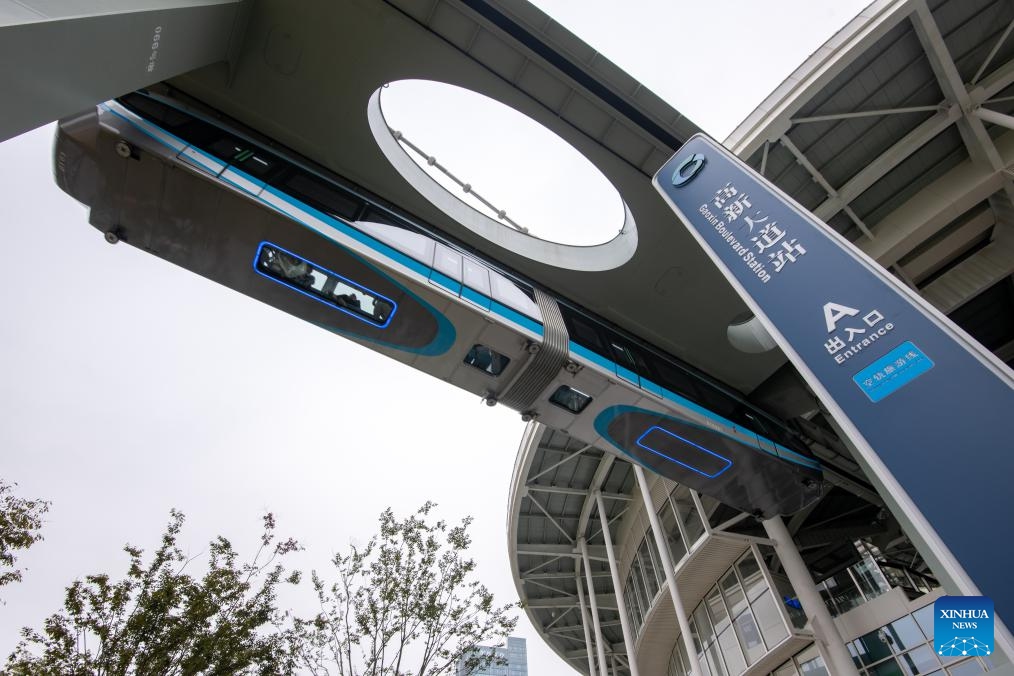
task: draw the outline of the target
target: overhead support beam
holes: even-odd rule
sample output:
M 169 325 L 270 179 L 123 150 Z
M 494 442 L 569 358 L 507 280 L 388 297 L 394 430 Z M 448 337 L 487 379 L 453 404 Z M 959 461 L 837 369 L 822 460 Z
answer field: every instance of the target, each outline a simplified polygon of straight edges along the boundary
M 621 519 L 627 512 L 627 508 L 626 507 L 607 521 L 609 525 Z M 591 539 L 604 532 L 601 525 L 598 530 L 592 533 L 588 538 Z M 610 549 L 607 545 L 607 553 L 609 549 Z
M 970 93 L 974 103 L 980 103 L 988 101 L 1014 83 L 1014 58 L 993 71 L 974 87 Z
M 842 199 L 837 191 L 825 178 L 821 173 L 786 135 L 782 135 L 779 140 L 782 145 L 787 148 L 797 161 L 811 176 L 814 181 L 824 189 L 829 198 L 840 203 L 841 207 L 860 230 L 867 238 L 873 239 L 874 235 L 866 225 Z
M 600 460 L 589 486 L 590 491 L 598 490 L 604 482 L 616 459 L 616 456 L 609 454 L 604 454 Z M 587 532 L 591 514 L 595 506 L 595 500 L 590 492 L 586 497 L 582 508 L 577 530 L 578 537 L 584 536 Z
M 829 198 L 814 210 L 814 215 L 827 222 L 847 204 L 864 192 L 911 155 L 954 123 L 961 117 L 961 110 L 953 104 L 940 109 L 938 113 L 922 123 L 881 154 L 843 185 L 838 191 L 838 199 Z
M 544 556 L 547 557 L 566 557 L 575 558 L 581 556 L 581 551 L 574 546 L 569 544 L 518 544 L 518 555 Z M 588 548 L 590 558 L 597 560 L 606 561 L 606 556 L 604 548 L 600 545 L 589 545 Z
M 529 598 L 526 602 L 526 606 L 532 608 L 579 608 L 579 599 L 575 596 L 554 596 L 556 597 L 534 598 Z M 612 595 L 602 595 L 598 595 L 596 606 L 600 610 L 617 611 L 617 607 Z
M 554 486 L 545 486 L 528 484 L 526 487 L 529 493 L 534 492 L 579 496 L 583 497 L 589 495 L 589 490 Z M 611 493 L 601 493 L 605 499 L 619 501 L 629 501 L 631 497 L 625 494 Z
M 563 465 L 572 460 L 577 458 L 592 447 L 592 445 L 585 445 L 584 447 L 566 456 L 562 459 L 544 469 L 535 475 L 527 478 L 527 483 L 531 484 L 539 478 Z
M 531 584 L 553 592 L 558 594 L 562 594 L 576 600 L 576 596 L 564 590 L 534 579 L 529 578 L 522 580 Z
M 993 123 L 1010 129 L 1014 129 L 1014 117 L 989 109 L 980 107 L 974 110 L 973 114 L 981 120 Z
M 876 524 L 863 524 L 858 526 L 844 527 L 835 527 L 815 529 L 806 529 L 796 535 L 795 540 L 801 548 L 806 548 L 831 544 L 835 546 L 869 536 L 887 532 L 884 524 Z
M 537 501 L 533 495 L 529 494 L 528 497 L 530 501 L 564 536 L 569 542 L 574 543 L 575 539 L 544 507 Z
M 984 209 L 964 222 L 959 227 L 925 251 L 906 263 L 904 269 L 907 275 L 917 283 L 921 282 L 924 278 L 933 273 L 947 261 L 962 253 L 979 240 L 996 222 L 993 209 Z
M 925 0 L 916 0 L 911 17 L 917 36 L 925 51 L 931 67 L 946 98 L 957 103 L 965 114 L 958 122 L 958 128 L 969 153 L 974 161 L 997 170 L 1002 169 L 1002 163 L 990 137 L 981 120 L 967 114 L 973 110 L 974 105 L 934 18 Z
M 1014 274 L 1014 238 L 994 241 L 936 279 L 922 290 L 924 297 L 937 308 L 946 314 L 953 311 L 1003 279 Z
M 977 82 L 991 62 L 1014 28 L 1014 20 L 1012 20 L 995 43 L 971 80 L 973 86 Z
M 521 573 L 519 577 L 523 580 L 542 580 L 565 579 L 571 579 L 574 575 L 574 571 L 560 571 L 562 572 L 544 573 L 533 573 L 531 574 Z M 610 575 L 606 572 L 591 573 L 593 577 L 607 577 Z
M 900 114 L 926 112 L 937 112 L 940 106 L 912 106 L 887 109 L 847 112 L 795 118 L 791 120 L 791 124 L 799 124 L 830 121 L 870 117 L 877 117 Z
M 918 245 L 953 221 L 960 218 L 973 207 L 1004 187 L 1010 180 L 1004 172 L 966 160 L 932 182 L 895 209 L 876 226 L 877 239 L 859 244 L 865 252 L 884 266 L 892 265 Z M 999 137 L 995 142 L 1002 162 L 1014 162 L 1014 131 Z
M 129 0 L 117 3 L 114 12 L 104 0 L 87 0 L 59 3 L 24 0 L 4 3 L 0 21 L 0 89 L 4 97 L 4 114 L 0 118 L 0 142 L 62 117 L 81 112 L 97 103 L 219 61 L 235 64 L 245 32 L 245 21 L 250 3 L 237 0 Z M 223 85 L 232 74 L 223 71 Z

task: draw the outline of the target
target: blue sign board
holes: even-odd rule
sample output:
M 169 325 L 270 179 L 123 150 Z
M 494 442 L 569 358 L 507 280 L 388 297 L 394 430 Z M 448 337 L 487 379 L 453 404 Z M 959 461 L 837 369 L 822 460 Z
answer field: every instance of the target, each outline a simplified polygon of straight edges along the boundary
M 934 627 L 934 647 L 938 654 L 945 657 L 963 657 L 971 655 L 986 656 L 992 655 L 994 648 L 994 604 L 990 598 L 982 596 L 941 596 L 933 603 Z
M 936 572 L 959 587 L 970 582 L 995 600 L 1001 619 L 1006 611 L 1014 618 L 1014 585 L 1006 568 L 1008 556 L 997 556 L 999 547 L 1009 554 L 1014 510 L 1014 430 L 1005 425 L 1014 413 L 1014 375 L 969 345 L 967 337 L 840 236 L 710 138 L 695 135 L 654 177 L 653 183 L 846 430 L 870 469 L 884 499 L 900 507 L 910 535 L 932 564 L 951 569 Z

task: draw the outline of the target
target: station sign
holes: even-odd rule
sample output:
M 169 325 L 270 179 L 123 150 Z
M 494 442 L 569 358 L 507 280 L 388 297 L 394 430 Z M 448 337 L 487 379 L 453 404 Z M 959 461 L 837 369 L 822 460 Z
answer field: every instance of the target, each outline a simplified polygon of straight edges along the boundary
M 1014 534 L 1014 492 L 1009 485 L 1014 472 L 1014 431 L 1006 426 L 1014 412 L 1014 377 L 1009 369 L 866 255 L 713 140 L 701 134 L 691 138 L 655 175 L 653 184 L 762 323 L 834 417 L 869 476 L 950 593 L 991 595 L 1000 618 L 1014 615 L 1014 592 L 1005 556 L 996 556 Z

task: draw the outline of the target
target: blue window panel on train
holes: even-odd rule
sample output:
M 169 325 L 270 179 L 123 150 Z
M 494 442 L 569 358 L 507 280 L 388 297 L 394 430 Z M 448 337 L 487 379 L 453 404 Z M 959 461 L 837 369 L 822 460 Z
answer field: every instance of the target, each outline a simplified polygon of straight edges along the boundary
M 225 164 L 208 154 L 199 149 L 192 146 L 189 146 L 178 154 L 179 159 L 196 168 L 217 177 L 225 168 Z
M 488 311 L 490 310 L 492 294 L 489 272 L 484 264 L 463 256 L 462 263 L 462 279 L 463 283 L 462 298 Z
M 633 371 L 617 364 L 616 363 L 615 370 L 617 376 L 626 380 L 639 387 L 639 376 Z
M 258 195 L 265 186 L 265 182 L 250 175 L 245 172 L 238 169 L 234 166 L 229 166 L 222 172 L 221 177 L 223 180 L 252 195 Z
M 663 397 L 663 392 L 662 387 L 651 381 L 642 377 L 640 379 L 640 385 L 642 389 L 658 397 Z
M 518 325 L 522 326 L 538 336 L 543 335 L 543 328 L 541 324 L 533 319 L 524 315 L 517 311 L 497 301 L 493 300 L 491 304 L 491 311 Z
M 491 299 L 487 296 L 476 291 L 464 285 L 461 292 L 461 297 L 466 300 L 488 311 L 491 309 Z
M 692 471 L 709 478 L 715 478 L 730 468 L 734 462 L 727 458 L 662 427 L 652 426 L 637 439 L 637 445 L 654 454 L 665 458 Z
M 615 366 L 613 362 L 587 348 L 572 341 L 570 341 L 569 347 L 571 352 L 579 357 L 604 369 L 610 372 L 615 372 Z
M 433 269 L 430 275 L 430 282 L 445 288 L 455 295 L 459 295 L 461 293 L 462 285 L 457 281 L 448 276 L 443 273 Z

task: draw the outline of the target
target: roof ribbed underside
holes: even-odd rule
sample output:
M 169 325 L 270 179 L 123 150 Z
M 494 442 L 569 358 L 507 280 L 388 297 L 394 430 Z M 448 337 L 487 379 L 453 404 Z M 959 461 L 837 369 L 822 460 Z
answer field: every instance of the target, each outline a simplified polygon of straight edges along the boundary
M 726 141 L 735 151 L 749 153 L 749 163 L 804 206 L 886 266 L 1008 363 L 1014 362 L 1014 329 L 1011 325 L 1014 263 L 1014 224 L 1011 219 L 1014 116 L 1014 96 L 1014 5 L 1006 0 L 933 0 L 925 4 L 902 0 L 876 2 L 831 41 L 841 47 L 832 57 L 818 52 L 789 79 L 804 83 L 796 88 L 784 86 L 755 113 Z M 942 184 L 950 184 L 952 214 L 934 213 L 930 203 Z M 962 306 L 983 295 L 992 310 L 957 312 Z M 986 173 L 975 176 L 965 170 L 969 165 Z

